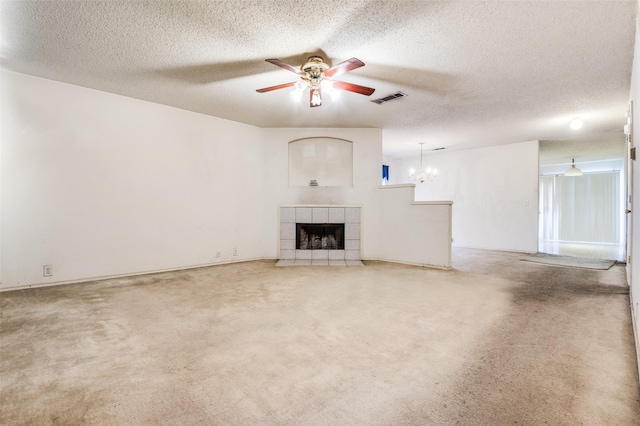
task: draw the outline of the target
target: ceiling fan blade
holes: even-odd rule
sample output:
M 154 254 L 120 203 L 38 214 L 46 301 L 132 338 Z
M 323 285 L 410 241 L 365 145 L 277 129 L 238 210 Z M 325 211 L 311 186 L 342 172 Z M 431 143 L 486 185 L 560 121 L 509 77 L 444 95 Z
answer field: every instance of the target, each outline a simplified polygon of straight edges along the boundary
M 333 77 L 356 69 L 365 65 L 363 62 L 356 58 L 352 58 L 330 68 L 324 72 L 326 77 Z
M 290 82 L 292 83 L 287 83 L 269 87 L 255 90 L 260 93 L 263 93 L 272 91 L 289 87 L 293 87 L 296 83 L 294 82 Z
M 320 89 L 318 88 L 311 88 L 310 91 L 310 107 L 317 107 L 322 105 L 322 101 Z
M 364 95 L 369 96 L 374 93 L 375 89 L 350 83 L 339 81 L 332 81 L 333 88 L 352 92 Z
M 304 73 L 298 68 L 288 64 L 278 59 L 266 59 L 266 61 L 285 69 L 298 75 L 304 75 Z

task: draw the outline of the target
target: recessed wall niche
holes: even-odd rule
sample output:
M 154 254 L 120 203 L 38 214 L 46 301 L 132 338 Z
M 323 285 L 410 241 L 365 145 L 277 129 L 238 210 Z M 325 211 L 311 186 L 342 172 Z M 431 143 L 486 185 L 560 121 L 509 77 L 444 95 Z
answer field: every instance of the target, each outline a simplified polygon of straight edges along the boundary
M 344 139 L 324 137 L 313 137 L 300 139 L 289 142 L 289 186 L 317 186 L 326 187 L 353 186 L 353 142 Z

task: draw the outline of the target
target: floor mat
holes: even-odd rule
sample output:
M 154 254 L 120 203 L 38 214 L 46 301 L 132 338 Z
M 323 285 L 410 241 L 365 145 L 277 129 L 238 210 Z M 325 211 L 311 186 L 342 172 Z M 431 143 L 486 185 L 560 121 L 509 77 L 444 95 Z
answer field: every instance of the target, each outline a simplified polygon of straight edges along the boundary
M 615 264 L 615 260 L 596 259 L 575 257 L 540 253 L 529 255 L 522 258 L 520 260 L 525 261 L 550 265 L 572 267 L 603 270 L 606 270 Z

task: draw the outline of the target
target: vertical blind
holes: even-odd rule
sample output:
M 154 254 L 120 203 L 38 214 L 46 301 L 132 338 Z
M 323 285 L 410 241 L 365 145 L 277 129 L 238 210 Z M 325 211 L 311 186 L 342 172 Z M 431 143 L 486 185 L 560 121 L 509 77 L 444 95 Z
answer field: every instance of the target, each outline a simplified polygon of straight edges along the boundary
M 540 204 L 541 208 L 540 227 L 540 238 L 549 241 L 565 241 L 620 244 L 621 213 L 620 208 L 620 172 L 615 170 L 610 172 L 591 173 L 576 177 L 556 176 L 540 176 Z

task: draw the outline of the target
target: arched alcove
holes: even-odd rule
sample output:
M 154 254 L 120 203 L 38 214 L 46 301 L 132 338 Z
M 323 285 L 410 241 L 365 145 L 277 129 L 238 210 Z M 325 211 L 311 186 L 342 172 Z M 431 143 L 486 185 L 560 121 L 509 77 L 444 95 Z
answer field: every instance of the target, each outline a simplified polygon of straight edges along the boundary
M 317 186 L 328 187 L 353 186 L 353 143 L 347 140 L 328 137 L 313 137 L 300 139 L 289 142 L 289 186 L 309 186 L 312 181 L 317 182 Z

